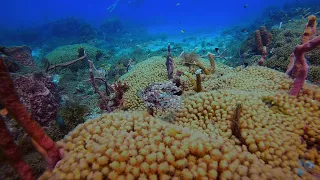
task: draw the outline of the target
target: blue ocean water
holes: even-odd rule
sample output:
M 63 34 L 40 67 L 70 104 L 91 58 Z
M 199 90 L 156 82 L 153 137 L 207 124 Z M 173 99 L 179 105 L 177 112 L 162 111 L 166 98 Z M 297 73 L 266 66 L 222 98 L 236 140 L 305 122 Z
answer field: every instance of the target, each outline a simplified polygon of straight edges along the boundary
M 80 43 L 84 43 L 95 38 L 98 40 L 105 39 L 106 43 L 100 43 L 101 46 L 107 46 L 111 39 L 122 37 L 123 34 L 127 34 L 126 40 L 133 41 L 132 39 L 147 39 L 151 36 L 160 36 L 167 39 L 167 41 L 181 41 L 185 38 L 195 36 L 199 38 L 204 37 L 217 38 L 221 37 L 220 32 L 228 28 L 238 28 L 233 32 L 239 34 L 239 38 L 243 39 L 248 35 L 247 31 L 253 31 L 266 23 L 271 13 L 284 11 L 293 7 L 308 7 L 320 4 L 317 0 L 272 0 L 268 1 L 256 0 L 222 1 L 196 0 L 177 0 L 173 1 L 167 0 L 158 1 L 144 0 L 98 0 L 89 2 L 80 0 L 76 1 L 67 1 L 57 0 L 52 2 L 36 0 L 24 1 L 18 0 L 2 1 L 2 6 L 0 34 L 0 44 L 5 46 L 22 44 L 30 46 L 33 50 L 38 49 L 46 50 L 44 54 L 57 47 L 64 45 Z M 281 23 L 282 19 L 275 17 L 269 26 Z M 241 29 L 245 32 L 241 34 Z
M 92 25 L 97 27 L 107 19 L 117 17 L 123 21 L 127 21 L 138 26 L 147 26 L 151 32 L 160 32 L 173 33 L 180 32 L 180 29 L 184 29 L 186 33 L 197 30 L 211 30 L 232 25 L 246 24 L 251 22 L 255 18 L 261 18 L 265 11 L 270 6 L 275 9 L 290 5 L 291 6 L 298 6 L 312 4 L 318 2 L 315 0 L 312 1 L 308 0 L 272 0 L 268 1 L 258 0 L 221 1 L 199 0 L 177 0 L 173 1 L 169 0 L 156 1 L 148 0 L 106 0 L 84 1 L 80 0 L 76 1 L 66 1 L 60 0 L 50 1 L 31 0 L 27 1 L 15 0 L 5 1 L 1 3 L 2 9 L 0 16 L 2 24 L 2 28 L 18 28 L 33 27 L 63 18 L 68 17 L 74 17 L 82 19 L 86 21 Z M 118 3 L 111 13 L 108 11 L 108 7 L 112 6 L 114 3 Z M 247 9 L 243 7 L 247 5 Z

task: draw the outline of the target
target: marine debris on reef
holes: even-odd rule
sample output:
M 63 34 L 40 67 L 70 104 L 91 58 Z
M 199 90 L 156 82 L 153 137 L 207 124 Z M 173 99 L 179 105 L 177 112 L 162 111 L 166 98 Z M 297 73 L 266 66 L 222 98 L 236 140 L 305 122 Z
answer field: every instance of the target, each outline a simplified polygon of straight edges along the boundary
M 0 99 L 1 103 L 15 119 L 19 124 L 19 125 L 23 127 L 25 132 L 33 139 L 37 146 L 36 148 L 39 150 L 41 149 L 49 169 L 53 169 L 56 164 L 61 158 L 60 153 L 54 142 L 46 135 L 44 131 L 32 118 L 25 107 L 20 101 L 19 97 L 15 91 L 14 85 L 9 73 L 2 59 L 0 59 L 0 82 L 1 80 L 0 89 Z M 21 155 L 19 160 L 19 154 L 16 155 L 15 152 L 19 153 L 17 147 L 13 144 L 12 139 L 7 130 L 2 129 L 1 131 L 2 135 L 1 139 L 3 139 L 1 146 L 4 150 L 8 158 L 12 163 L 19 173 L 23 179 L 33 179 L 33 175 L 31 174 L 30 169 L 23 161 Z M 2 116 L 1 117 L 1 127 L 6 128 L 4 124 Z

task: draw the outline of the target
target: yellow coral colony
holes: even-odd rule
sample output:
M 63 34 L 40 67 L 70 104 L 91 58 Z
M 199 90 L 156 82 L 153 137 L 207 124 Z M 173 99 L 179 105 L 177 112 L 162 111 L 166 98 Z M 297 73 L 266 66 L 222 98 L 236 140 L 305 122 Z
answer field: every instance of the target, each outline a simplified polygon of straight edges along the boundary
M 228 179 L 232 177 L 245 177 L 254 179 L 258 179 L 262 177 L 272 179 L 276 175 L 272 173 L 272 166 L 266 165 L 253 154 L 247 151 L 245 147 L 237 146 L 233 147 L 225 143 L 220 135 L 214 133 L 207 135 L 195 130 L 192 130 L 173 125 L 154 118 L 145 113 L 137 112 L 132 113 L 117 113 L 106 115 L 98 119 L 92 120 L 84 124 L 77 127 L 74 131 L 64 138 L 59 144 L 65 148 L 66 155 L 53 171 L 44 173 L 40 179 L 92 179 L 96 180 L 103 179 L 191 179 L 216 179 L 219 175 L 221 179 Z M 295 177 L 293 173 L 279 169 L 277 175 L 282 176 Z
M 202 88 L 207 92 L 194 93 L 193 86 L 186 76 L 182 76 L 182 82 L 184 86 L 183 107 L 176 111 L 170 122 L 166 122 L 139 111 L 112 113 L 90 121 L 78 126 L 75 130 L 70 133 L 58 144 L 65 149 L 65 156 L 52 172 L 45 172 L 40 179 L 258 179 L 301 179 L 298 175 L 297 168 L 304 169 L 299 164 L 299 160 L 308 161 L 316 165 L 312 172 L 320 173 L 320 156 L 314 146 L 307 150 L 306 146 L 320 143 L 320 132 L 318 128 L 320 124 L 320 88 L 307 83 L 296 99 L 287 94 L 293 81 L 283 73 L 263 67 L 248 67 L 239 71 L 218 64 L 213 74 L 203 76 Z M 167 81 L 163 57 L 154 57 L 137 65 L 135 69 L 122 79 L 129 84 L 130 89 L 125 95 L 126 107 L 131 110 L 143 109 L 143 104 L 135 94 L 141 88 L 145 88 L 149 83 Z M 176 69 L 186 73 L 189 69 L 182 65 L 179 59 L 175 58 Z M 236 120 L 238 127 L 236 137 L 232 131 L 232 123 Z M 305 170 L 302 179 L 311 179 L 315 177 Z M 154 71 L 148 70 L 158 66 L 162 66 Z M 235 111 L 240 103 L 242 110 Z M 210 62 L 203 61 L 207 66 Z

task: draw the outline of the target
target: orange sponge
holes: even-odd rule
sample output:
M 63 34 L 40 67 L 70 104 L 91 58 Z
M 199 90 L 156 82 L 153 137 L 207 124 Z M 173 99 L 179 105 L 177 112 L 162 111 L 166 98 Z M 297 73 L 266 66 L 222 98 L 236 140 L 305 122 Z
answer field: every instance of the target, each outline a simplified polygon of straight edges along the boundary
M 305 31 L 303 33 L 301 41 L 302 41 L 302 44 L 307 42 L 313 39 L 316 33 L 317 19 L 318 18 L 314 15 L 310 15 L 308 18 L 308 21 L 305 27 Z

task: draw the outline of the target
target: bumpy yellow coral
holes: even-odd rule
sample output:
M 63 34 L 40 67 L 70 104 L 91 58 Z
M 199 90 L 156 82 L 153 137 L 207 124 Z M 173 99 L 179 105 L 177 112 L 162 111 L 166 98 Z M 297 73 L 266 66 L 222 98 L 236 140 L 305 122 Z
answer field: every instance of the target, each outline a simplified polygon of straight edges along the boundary
M 186 179 L 299 179 L 296 168 L 300 168 L 299 159 L 312 162 L 315 166 L 312 173 L 318 173 L 320 169 L 320 155 L 313 145 L 320 144 L 320 132 L 318 128 L 320 124 L 320 88 L 307 83 L 297 97 L 291 97 L 287 93 L 293 81 L 284 74 L 264 67 L 250 67 L 236 71 L 235 69 L 221 68 L 219 64 L 214 74 L 203 76 L 203 87 L 208 92 L 191 95 L 194 89 L 189 89 L 184 86 L 183 106 L 170 119 L 171 124 L 152 117 L 142 112 L 122 112 L 105 115 L 100 118 L 89 121 L 79 126 L 60 142 L 67 154 L 52 172 L 46 172 L 41 179 Z M 167 76 L 164 63 L 164 58 L 156 57 L 139 64 L 130 74 L 122 78 L 132 87 L 126 95 L 127 108 L 132 109 L 143 107 L 136 94 L 139 88 L 143 88 L 153 82 L 166 81 Z M 241 104 L 241 110 L 237 123 L 241 137 L 241 141 L 232 134 L 231 126 L 233 121 L 234 111 L 237 104 Z M 186 67 L 182 67 L 178 58 L 175 66 L 177 70 L 187 71 Z M 305 173 L 302 179 L 311 179 L 310 174 Z M 182 82 L 187 84 L 189 81 L 182 76 Z M 149 70 L 156 67 L 162 67 L 158 70 Z M 308 151 L 307 146 L 312 146 Z M 220 72 L 223 76 L 219 77 Z
M 237 89 L 249 91 L 260 91 L 262 90 L 267 91 L 288 90 L 293 81 L 288 76 L 283 73 L 265 67 L 257 66 L 248 67 L 241 71 L 229 73 L 219 78 L 214 79 L 214 78 L 209 79 L 203 83 L 204 89 L 208 91 L 218 89 Z
M 101 179 L 105 178 L 114 179 L 119 179 L 123 178 L 128 179 L 142 177 L 185 177 L 191 179 L 204 177 L 213 172 L 211 176 L 217 175 L 219 155 L 223 142 L 221 137 L 215 136 L 208 137 L 198 132 L 176 126 L 153 118 L 145 113 L 137 112 L 135 113 L 117 113 L 103 116 L 101 118 L 89 121 L 77 127 L 73 132 L 66 136 L 62 142 L 67 155 L 63 159 L 52 172 L 52 174 L 44 174 L 42 179 L 52 178 L 61 179 Z M 210 165 L 216 161 L 215 166 Z
M 248 152 L 245 147 L 237 146 L 232 146 L 228 143 L 224 143 L 221 137 L 213 134 L 205 135 L 199 132 L 167 123 L 140 112 L 135 112 L 131 113 L 116 113 L 102 116 L 101 118 L 89 121 L 79 126 L 62 140 L 59 144 L 64 147 L 66 155 L 52 172 L 47 172 L 39 179 L 136 179 L 140 178 L 159 179 L 201 179 L 205 178 L 210 179 L 216 179 L 219 175 L 221 179 L 228 179 L 235 175 L 240 178 L 245 178 L 264 177 L 267 179 L 272 179 L 271 175 L 267 173 L 267 170 L 272 170 L 272 166 L 267 166 L 256 158 L 256 156 Z M 287 178 L 292 177 L 293 173 L 281 171 Z
M 231 90 L 215 91 L 204 93 L 200 93 L 185 99 L 183 108 L 176 113 L 174 124 L 199 130 L 207 134 L 218 134 L 224 137 L 225 141 L 233 144 L 245 145 L 251 153 L 255 154 L 257 157 L 273 167 L 280 167 L 287 171 L 292 171 L 299 166 L 298 161 L 299 156 L 301 157 L 306 152 L 305 143 L 301 143 L 300 136 L 305 135 L 306 141 L 317 142 L 316 137 L 320 137 L 318 128 L 320 124 L 319 120 L 320 114 L 319 108 L 320 102 L 317 97 L 320 92 L 319 88 L 313 87 L 309 90 L 307 86 L 298 99 L 290 96 L 285 93 L 268 91 L 252 92 L 237 90 Z M 240 114 L 239 125 L 241 131 L 241 135 L 246 144 L 242 144 L 237 138 L 232 136 L 231 125 L 236 104 L 242 104 L 242 110 Z M 307 123 L 310 126 L 309 131 L 304 135 L 304 127 Z M 318 164 L 317 158 L 313 158 L 313 163 Z M 274 107 L 281 109 L 275 112 Z
M 129 88 L 125 93 L 124 96 L 124 108 L 133 110 L 138 109 L 142 110 L 144 107 L 143 101 L 138 97 L 138 91 L 143 89 L 147 87 L 150 83 L 157 82 L 165 82 L 168 80 L 167 75 L 165 64 L 165 60 L 163 57 L 157 56 L 158 57 L 153 57 L 146 60 L 137 64 L 133 70 L 121 77 L 121 81 L 122 80 L 128 84 Z M 176 61 L 174 58 L 174 63 L 176 63 Z

